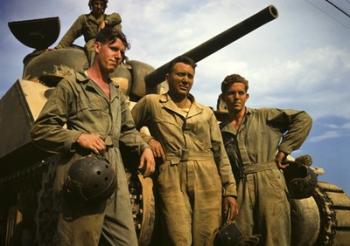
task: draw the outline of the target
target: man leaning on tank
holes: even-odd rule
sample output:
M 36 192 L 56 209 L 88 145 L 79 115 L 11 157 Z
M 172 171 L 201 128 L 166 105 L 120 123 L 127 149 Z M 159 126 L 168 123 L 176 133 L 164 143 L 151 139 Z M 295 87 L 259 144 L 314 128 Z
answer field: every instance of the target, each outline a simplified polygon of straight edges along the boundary
M 44 179 L 46 183 L 42 189 L 38 216 L 38 244 L 43 245 L 138 245 L 130 205 L 128 186 L 119 148 L 119 140 L 139 152 L 141 156 L 140 165 L 146 177 L 154 171 L 154 160 L 152 152 L 148 145 L 144 142 L 136 129 L 124 95 L 111 81 L 109 74 L 114 71 L 123 60 L 125 51 L 129 46 L 125 36 L 120 30 L 107 27 L 100 31 L 94 44 L 95 57 L 93 63 L 86 71 L 74 72 L 60 81 L 37 119 L 31 132 L 34 143 L 40 148 L 51 153 L 60 154 L 60 160 L 54 165 L 50 167 Z M 70 200 L 66 199 L 64 186 L 70 166 L 83 156 L 92 154 L 102 156 L 107 160 L 115 171 L 117 179 L 114 195 L 106 201 L 101 201 L 102 206 L 97 206 L 88 203 L 78 204 L 74 199 Z M 39 217 L 47 212 L 47 217 Z
M 222 205 L 224 209 L 225 219 L 230 222 L 236 217 L 237 207 L 235 198 L 236 194 L 236 186 L 227 156 L 223 145 L 219 127 L 214 114 L 210 108 L 199 103 L 195 99 L 190 93 L 194 80 L 196 64 L 189 57 L 181 56 L 169 63 L 166 77 L 169 87 L 168 93 L 159 95 L 154 94 L 144 96 L 132 109 L 132 113 L 137 129 L 146 126 L 150 129 L 151 136 L 145 138 L 152 149 L 155 156 L 160 158 L 159 173 L 156 179 L 156 188 L 159 193 L 160 217 L 165 225 L 167 240 L 163 245 L 212 245 L 216 230 L 220 227 L 222 220 Z
M 260 245 L 290 246 L 291 242 L 291 217 L 286 185 L 282 170 L 288 166 L 284 162 L 288 154 L 300 147 L 308 135 L 312 125 L 312 120 L 306 112 L 292 109 L 265 108 L 257 109 L 246 107 L 246 103 L 249 98 L 248 87 L 248 80 L 237 74 L 233 74 L 226 77 L 221 85 L 221 97 L 228 107 L 228 116 L 220 125 L 225 146 L 238 186 L 238 199 L 239 211 L 236 221 L 243 235 L 247 237 L 257 234 L 261 235 Z

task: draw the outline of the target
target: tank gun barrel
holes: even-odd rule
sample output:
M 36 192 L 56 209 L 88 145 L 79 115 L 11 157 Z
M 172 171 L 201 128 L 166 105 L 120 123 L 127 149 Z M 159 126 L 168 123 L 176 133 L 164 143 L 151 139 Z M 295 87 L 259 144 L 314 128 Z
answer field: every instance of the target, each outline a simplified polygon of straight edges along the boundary
M 255 14 L 250 17 L 226 30 L 212 38 L 194 48 L 183 54 L 184 55 L 192 58 L 196 62 L 197 62 L 205 58 L 231 43 L 263 25 L 274 19 L 278 17 L 278 11 L 272 4 L 264 9 Z M 148 87 L 153 87 L 165 80 L 165 76 L 169 62 L 168 62 L 146 76 L 145 79 Z

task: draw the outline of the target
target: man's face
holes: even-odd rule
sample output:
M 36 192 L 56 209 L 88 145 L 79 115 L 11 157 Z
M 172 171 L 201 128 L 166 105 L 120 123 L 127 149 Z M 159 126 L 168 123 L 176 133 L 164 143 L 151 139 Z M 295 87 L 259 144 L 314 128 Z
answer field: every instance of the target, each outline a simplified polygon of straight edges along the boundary
M 173 67 L 171 72 L 166 76 L 169 86 L 169 91 L 173 93 L 178 96 L 187 96 L 192 87 L 194 78 L 195 71 L 194 70 L 190 65 L 183 63 L 176 63 Z
M 95 16 L 99 16 L 103 14 L 105 10 L 105 3 L 104 1 L 96 0 L 91 3 L 92 11 L 92 12 Z
M 246 91 L 245 83 L 235 82 L 229 88 L 223 96 L 223 100 L 224 100 L 230 112 L 238 112 L 244 109 L 245 107 L 246 102 L 249 98 L 249 94 Z
M 123 43 L 120 39 L 116 39 L 114 42 L 106 43 L 104 43 L 96 42 L 95 47 L 95 51 L 97 56 L 96 58 L 101 68 L 109 73 L 113 72 L 117 67 L 123 60 L 125 52 L 125 47 Z

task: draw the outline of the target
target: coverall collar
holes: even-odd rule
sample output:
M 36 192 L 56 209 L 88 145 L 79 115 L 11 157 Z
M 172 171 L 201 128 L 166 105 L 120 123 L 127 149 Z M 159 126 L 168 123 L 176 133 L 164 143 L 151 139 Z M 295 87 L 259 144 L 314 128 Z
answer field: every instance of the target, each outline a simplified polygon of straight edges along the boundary
M 109 100 L 112 102 L 115 98 L 119 98 L 119 92 L 118 94 L 119 88 L 118 84 L 117 86 L 109 77 L 110 96 L 110 99 L 108 99 L 107 97 L 97 85 L 88 77 L 86 73 L 81 71 L 81 72 L 76 73 L 76 78 L 78 83 L 82 85 L 85 89 L 97 91 L 95 92 L 97 93 L 105 98 L 109 101 Z
M 203 109 L 203 107 L 195 102 L 195 99 L 193 95 L 189 94 L 188 98 L 189 98 L 192 103 L 190 110 L 186 116 L 186 113 L 180 108 L 179 108 L 167 93 L 161 95 L 159 101 L 162 105 L 165 108 L 176 113 L 184 118 L 189 118 L 199 114 L 202 113 Z
M 222 132 L 226 132 L 235 135 L 237 135 L 238 131 L 232 127 L 229 120 L 224 120 L 221 125 L 222 125 L 221 130 Z M 244 118 L 240 128 L 237 130 L 242 131 L 245 127 L 246 123 L 249 117 L 252 113 L 252 109 L 251 109 L 247 107 L 246 108 L 245 120 Z
M 93 15 L 91 11 L 88 15 L 87 13 L 87 18 L 91 21 L 96 22 L 94 23 L 98 24 L 98 19 L 96 19 L 94 15 Z M 106 15 L 107 14 L 102 14 L 102 16 L 103 18 L 101 19 L 105 19 Z

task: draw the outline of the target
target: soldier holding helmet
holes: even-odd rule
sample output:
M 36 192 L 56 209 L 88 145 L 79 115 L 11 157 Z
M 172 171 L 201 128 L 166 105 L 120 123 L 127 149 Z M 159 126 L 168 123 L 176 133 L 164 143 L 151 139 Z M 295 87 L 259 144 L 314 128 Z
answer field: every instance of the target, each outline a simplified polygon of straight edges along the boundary
M 32 138 L 38 147 L 49 152 L 62 154 L 62 159 L 55 165 L 50 166 L 45 179 L 52 182 L 53 190 L 47 190 L 49 186 L 43 186 L 42 194 L 52 198 L 52 209 L 50 213 L 52 228 L 48 224 L 40 223 L 38 236 L 54 240 L 53 242 L 38 239 L 41 245 L 100 245 L 137 245 L 137 240 L 131 212 L 128 186 L 119 148 L 119 141 L 141 153 L 140 168 L 146 177 L 154 171 L 154 159 L 152 153 L 135 128 L 125 97 L 116 85 L 112 84 L 109 74 L 114 71 L 124 58 L 125 51 L 129 46 L 123 33 L 116 29 L 106 27 L 100 31 L 96 38 L 94 49 L 96 53 L 93 64 L 85 71 L 75 72 L 61 80 L 48 100 L 32 129 Z M 101 201 L 97 203 L 88 203 L 81 204 L 65 196 L 65 187 L 76 187 L 68 185 L 70 181 L 68 177 L 71 166 L 83 156 L 90 153 L 102 155 L 107 159 L 117 176 L 117 184 L 114 188 L 114 195 L 107 201 Z M 39 204 L 39 217 L 41 213 L 40 208 L 44 204 Z M 89 200 L 89 196 L 84 195 L 85 200 Z M 48 201 L 41 198 L 44 203 Z M 63 128 L 65 123 L 68 128 Z

